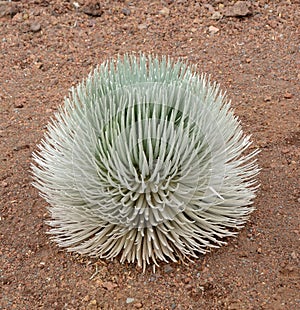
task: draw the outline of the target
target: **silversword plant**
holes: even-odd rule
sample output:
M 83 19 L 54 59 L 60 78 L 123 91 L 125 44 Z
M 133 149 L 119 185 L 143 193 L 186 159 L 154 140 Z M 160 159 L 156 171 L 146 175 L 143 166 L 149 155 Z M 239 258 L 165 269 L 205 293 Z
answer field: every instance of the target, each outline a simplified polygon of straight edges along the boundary
M 49 204 L 51 235 L 60 247 L 83 254 L 110 259 L 119 256 L 121 262 L 135 262 L 144 268 L 147 264 L 196 257 L 214 247 L 218 247 L 226 242 L 226 237 L 234 236 L 245 223 L 253 209 L 252 205 L 257 187 L 255 177 L 259 171 L 256 161 L 257 150 L 244 152 L 251 144 L 250 137 L 245 135 L 227 100 L 217 84 L 211 83 L 205 75 L 198 75 L 195 69 L 180 61 L 175 62 L 166 57 L 159 58 L 142 54 L 138 57 L 129 55 L 105 62 L 91 73 L 87 79 L 71 90 L 71 94 L 49 125 L 44 138 L 33 155 L 35 162 L 32 166 L 34 178 L 34 185 Z

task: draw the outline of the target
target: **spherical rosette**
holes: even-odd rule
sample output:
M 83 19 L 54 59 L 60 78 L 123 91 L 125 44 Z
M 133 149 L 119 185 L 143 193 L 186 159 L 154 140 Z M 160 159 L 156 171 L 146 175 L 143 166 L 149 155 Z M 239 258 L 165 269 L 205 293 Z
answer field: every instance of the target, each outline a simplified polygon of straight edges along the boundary
M 255 177 L 259 171 L 255 158 L 257 151 L 244 153 L 251 143 L 249 137 L 243 134 L 239 121 L 234 115 L 229 103 L 216 84 L 211 84 L 206 77 L 197 75 L 194 69 L 180 61 L 174 62 L 167 58 L 142 55 L 138 57 L 131 55 L 106 62 L 93 71 L 86 80 L 71 90 L 71 94 L 48 127 L 47 133 L 33 156 L 35 162 L 32 166 L 35 185 L 49 204 L 51 233 L 58 245 L 72 251 L 102 258 L 111 258 L 119 256 L 121 261 L 135 262 L 144 268 L 147 264 L 193 257 L 225 243 L 224 238 L 235 235 L 253 210 L 251 206 L 257 188 Z

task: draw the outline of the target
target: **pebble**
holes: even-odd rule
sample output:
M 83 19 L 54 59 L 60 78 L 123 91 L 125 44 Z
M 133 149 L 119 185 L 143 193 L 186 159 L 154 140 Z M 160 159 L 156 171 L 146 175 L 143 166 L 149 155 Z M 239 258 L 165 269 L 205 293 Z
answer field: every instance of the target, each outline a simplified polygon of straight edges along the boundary
M 214 26 L 209 26 L 208 30 L 210 34 L 217 34 L 215 33 L 219 32 L 220 29 Z
M 90 298 L 89 294 L 88 296 L 87 294 L 82 300 L 83 302 L 87 302 Z
M 191 282 L 191 278 L 190 277 L 186 277 L 183 282 L 186 284 L 190 283 Z
M 30 146 L 27 144 L 23 144 L 25 145 L 20 145 L 13 148 L 14 151 L 18 151 L 29 148 Z
M 31 23 L 30 27 L 30 31 L 34 32 L 35 33 L 40 31 L 41 29 L 41 24 L 37 22 L 32 22 L 34 23 Z
M 81 11 L 87 15 L 95 17 L 99 17 L 103 14 L 103 10 L 101 8 L 100 1 L 96 1 L 94 0 L 89 2 L 83 6 Z
M 287 93 L 284 94 L 284 98 L 286 99 L 290 99 L 294 96 L 292 94 L 287 92 Z
M 137 303 L 133 306 L 137 309 L 139 309 L 143 307 L 143 304 L 141 303 Z
M 98 306 L 97 308 L 97 301 L 95 300 L 91 300 L 89 304 L 87 305 L 86 309 L 89 310 L 97 310 Z
M 240 251 L 238 255 L 238 256 L 243 258 L 244 257 L 248 257 L 248 252 L 246 251 Z
M 298 256 L 296 252 L 295 251 L 291 253 L 292 260 L 293 259 L 295 259 L 296 260 Z
M 128 297 L 126 300 L 126 303 L 129 304 L 133 302 L 134 302 L 135 299 L 133 298 Z
M 123 8 L 121 11 L 124 15 L 129 16 L 131 14 L 131 10 L 127 8 Z
M 288 154 L 290 152 L 289 148 L 282 148 L 281 152 L 284 154 Z
M 212 14 L 211 19 L 214 20 L 218 20 L 222 19 L 223 16 L 220 12 L 216 11 Z
M 156 278 L 152 276 L 151 278 L 150 276 L 149 282 L 153 282 L 157 279 Z
M 243 17 L 248 16 L 252 14 L 251 5 L 252 4 L 248 1 L 238 1 L 233 5 L 234 6 L 226 7 L 224 11 L 224 15 L 227 17 Z
M 139 30 L 143 30 L 148 28 L 147 24 L 140 24 L 137 26 Z
M 34 63 L 35 67 L 39 69 L 41 69 L 43 67 L 43 63 L 39 61 L 38 61 Z
M 166 16 L 168 16 L 170 14 L 170 10 L 166 7 L 165 7 L 159 11 L 159 14 Z
M 265 102 L 271 101 L 272 99 L 272 97 L 270 96 L 266 96 L 264 99 Z
M 74 5 L 75 9 L 79 9 L 80 6 L 78 2 L 73 2 L 73 7 Z
M 164 266 L 164 271 L 165 273 L 169 273 L 173 271 L 173 268 L 168 264 Z
M 118 286 L 116 283 L 110 282 L 103 282 L 102 285 L 102 287 L 108 290 L 108 291 L 112 290 Z
M 18 5 L 15 3 L 4 1 L 0 1 L 0 17 L 8 16 L 12 17 L 18 13 L 20 12 Z
M 4 181 L 2 181 L 1 186 L 3 187 L 7 187 L 8 185 L 8 183 Z
M 16 108 L 23 108 L 24 107 L 23 103 L 17 103 L 13 106 Z
M 215 11 L 214 7 L 210 4 L 204 4 L 203 7 L 207 9 L 209 10 L 207 11 L 214 13 L 212 12 L 216 12 Z

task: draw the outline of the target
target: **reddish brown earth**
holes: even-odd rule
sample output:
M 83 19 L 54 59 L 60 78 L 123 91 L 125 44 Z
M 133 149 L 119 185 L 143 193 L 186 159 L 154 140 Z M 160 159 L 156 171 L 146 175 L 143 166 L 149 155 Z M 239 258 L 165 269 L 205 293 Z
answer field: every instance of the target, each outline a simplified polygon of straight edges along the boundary
M 299 184 L 300 129 L 300 86 L 300 1 L 251 1 L 238 7 L 232 7 L 235 1 L 100 1 L 100 10 L 97 1 L 60 1 L 32 0 L 15 2 L 0 1 L 0 166 L 1 203 L 0 216 L 0 309 L 247 309 L 300 309 L 299 258 L 300 235 L 299 218 L 300 193 Z M 237 238 L 228 240 L 228 245 L 185 265 L 176 263 L 164 264 L 153 275 L 151 266 L 143 273 L 133 265 L 85 258 L 59 250 L 46 235 L 48 228 L 44 222 L 48 217 L 45 202 L 31 184 L 30 169 L 31 155 L 44 134 L 45 126 L 68 93 L 69 88 L 79 82 L 97 65 L 111 56 L 132 51 L 141 51 L 169 55 L 175 58 L 181 57 L 198 66 L 198 71 L 208 73 L 225 88 L 246 133 L 253 134 L 254 147 L 260 147 L 259 164 L 262 169 L 259 179 L 261 186 L 254 204 L 257 209 Z M 243 17 L 231 15 L 247 15 Z

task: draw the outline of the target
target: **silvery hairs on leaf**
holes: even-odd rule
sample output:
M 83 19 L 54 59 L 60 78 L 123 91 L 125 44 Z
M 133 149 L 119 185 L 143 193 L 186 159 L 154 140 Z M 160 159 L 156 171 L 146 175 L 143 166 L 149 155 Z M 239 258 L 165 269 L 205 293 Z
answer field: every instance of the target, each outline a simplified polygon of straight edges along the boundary
M 186 258 L 193 258 L 225 243 L 224 238 L 236 235 L 254 209 L 251 205 L 257 189 L 255 178 L 259 171 L 256 161 L 257 150 L 243 154 L 251 144 L 250 137 L 245 135 L 227 100 L 217 84 L 209 82 L 205 75 L 199 76 L 193 68 L 180 61 L 175 62 L 166 57 L 158 57 L 141 54 L 137 57 L 130 55 L 107 61 L 94 70 L 88 77 L 75 88 L 48 126 L 48 130 L 33 156 L 35 162 L 32 166 L 34 185 L 49 204 L 51 235 L 60 247 L 83 254 L 110 259 L 119 256 L 121 261 L 135 262 L 144 268 L 151 263 L 175 261 Z

